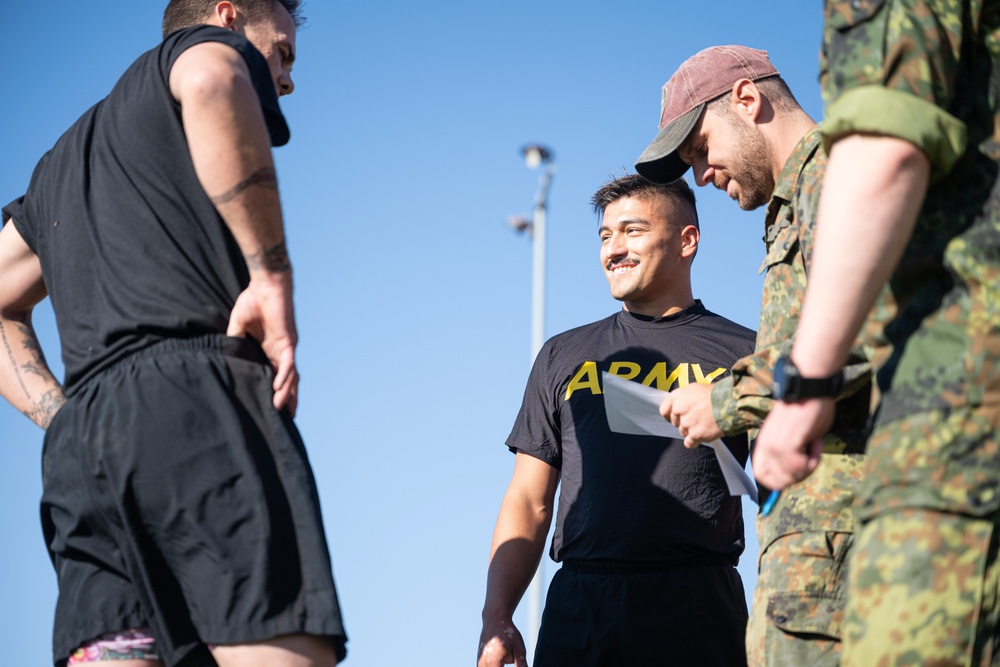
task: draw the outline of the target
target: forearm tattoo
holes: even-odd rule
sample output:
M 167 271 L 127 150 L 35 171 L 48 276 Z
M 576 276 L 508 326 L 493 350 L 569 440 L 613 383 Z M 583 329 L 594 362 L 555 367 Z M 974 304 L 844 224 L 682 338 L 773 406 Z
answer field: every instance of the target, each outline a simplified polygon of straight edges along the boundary
M 284 241 L 268 249 L 264 249 L 245 257 L 248 267 L 251 271 L 260 270 L 264 270 L 273 273 L 282 273 L 290 271 L 290 262 Z
M 0 338 L 17 381 L 29 404 L 21 412 L 44 429 L 48 427 L 52 419 L 65 402 L 65 398 L 61 386 L 57 383 L 48 367 L 28 315 L 22 315 L 20 319 L 13 322 L 22 343 L 22 348 L 28 355 L 27 360 L 19 364 L 15 358 L 11 340 L 7 333 L 14 334 L 0 320 Z M 25 381 L 27 375 L 35 375 L 52 386 L 39 396 L 33 396 Z
M 0 339 L 2 339 L 3 346 L 8 358 L 10 366 L 14 371 L 15 376 L 25 396 L 30 400 L 31 396 L 22 376 L 13 353 L 7 330 L 2 321 L 0 321 Z
M 232 201 L 244 191 L 251 187 L 258 186 L 277 191 L 278 187 L 275 170 L 271 167 L 265 167 L 250 175 L 248 178 L 240 182 L 227 192 L 211 197 L 212 202 L 216 205 L 226 204 Z
M 26 416 L 37 424 L 43 429 L 47 429 L 55 415 L 62 407 L 66 400 L 61 388 L 55 388 L 44 393 L 35 403 L 32 408 L 23 412 Z

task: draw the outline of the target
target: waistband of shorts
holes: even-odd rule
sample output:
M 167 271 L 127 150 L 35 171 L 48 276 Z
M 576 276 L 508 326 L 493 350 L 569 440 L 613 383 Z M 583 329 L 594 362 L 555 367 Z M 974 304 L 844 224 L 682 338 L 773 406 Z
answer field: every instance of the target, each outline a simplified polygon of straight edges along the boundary
M 736 556 L 721 554 L 705 554 L 685 559 L 673 561 L 625 561 L 606 559 L 567 559 L 563 561 L 562 567 L 570 571 L 610 574 L 649 573 L 674 571 L 685 568 L 708 566 L 715 566 L 736 567 Z
M 240 338 L 219 334 L 206 334 L 204 335 L 181 338 L 168 338 L 154 343 L 146 347 L 128 354 L 84 381 L 73 390 L 74 395 L 102 378 L 119 370 L 148 358 L 168 355 L 181 352 L 200 351 L 218 352 L 220 354 L 262 364 L 270 363 L 260 345 L 253 337 Z

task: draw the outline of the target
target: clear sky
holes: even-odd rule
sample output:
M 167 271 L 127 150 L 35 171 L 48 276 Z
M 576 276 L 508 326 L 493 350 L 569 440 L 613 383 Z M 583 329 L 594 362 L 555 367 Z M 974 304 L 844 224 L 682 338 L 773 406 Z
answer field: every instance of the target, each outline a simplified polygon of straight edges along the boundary
M 504 224 L 509 214 L 530 213 L 538 175 L 523 164 L 518 149 L 527 142 L 544 142 L 556 152 L 557 170 L 549 199 L 547 336 L 617 311 L 599 266 L 597 224 L 587 200 L 610 174 L 630 166 L 656 133 L 661 84 L 685 58 L 710 45 L 739 43 L 767 50 L 806 110 L 819 120 L 821 107 L 817 78 L 821 3 L 786 0 L 771 3 L 560 0 L 343 2 L 311 0 L 304 6 L 310 25 L 299 33 L 295 94 L 282 100 L 293 138 L 276 156 L 296 285 L 301 381 L 298 420 L 315 469 L 350 642 L 348 663 L 351 667 L 472 665 L 475 657 L 491 532 L 514 460 L 503 444 L 519 406 L 530 363 L 531 246 Z M 2 82 L 7 94 L 0 111 L 0 200 L 6 203 L 23 193 L 35 163 L 79 114 L 103 97 L 134 58 L 158 43 L 163 2 L 53 0 L 42 5 L 5 0 L 0 6 L 5 52 Z M 5 403 L 0 406 L 0 536 L 0 643 L 4 665 L 49 665 L 55 579 L 42 541 L 38 517 L 42 432 Z M 700 189 L 702 245 L 693 269 L 695 293 L 711 309 L 755 329 L 759 308 L 763 210 L 744 213 L 722 193 Z M 62 377 L 57 335 L 47 301 L 36 312 L 37 331 L 57 376 Z M 748 548 L 739 565 L 749 594 L 753 587 L 757 545 L 748 508 Z M 545 557 L 546 580 L 557 567 Z M 524 630 L 524 608 L 514 618 Z

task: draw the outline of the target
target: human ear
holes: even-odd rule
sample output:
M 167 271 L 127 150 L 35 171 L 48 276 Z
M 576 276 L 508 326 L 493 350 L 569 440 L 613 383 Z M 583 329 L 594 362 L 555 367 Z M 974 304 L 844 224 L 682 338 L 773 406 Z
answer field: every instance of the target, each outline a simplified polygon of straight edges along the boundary
M 239 14 L 235 6 L 230 1 L 224 1 L 216 4 L 213 17 L 217 26 L 230 30 L 238 30 L 236 25 Z
M 759 115 L 762 107 L 761 94 L 759 89 L 751 80 L 743 78 L 734 83 L 731 93 L 731 100 L 734 110 L 742 117 L 751 121 L 755 121 Z
M 680 231 L 681 247 L 681 257 L 693 257 L 697 251 L 700 240 L 700 233 L 697 227 L 693 225 L 687 225 Z

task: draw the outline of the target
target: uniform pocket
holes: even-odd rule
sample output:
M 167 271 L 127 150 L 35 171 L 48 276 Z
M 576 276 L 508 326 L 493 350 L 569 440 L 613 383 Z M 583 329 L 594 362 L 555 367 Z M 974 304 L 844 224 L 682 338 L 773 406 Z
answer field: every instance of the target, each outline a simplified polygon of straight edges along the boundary
M 768 602 L 767 615 L 771 624 L 785 633 L 818 635 L 839 640 L 846 599 L 839 596 L 835 597 L 811 592 L 790 592 L 773 594 Z
M 772 596 L 769 600 L 767 610 L 768 623 L 765 632 L 765 653 L 768 665 L 799 665 L 813 667 L 837 667 L 839 663 L 841 643 L 840 636 L 844 612 L 845 599 L 806 593 L 783 593 Z
M 774 237 L 768 244 L 767 253 L 759 270 L 760 273 L 764 273 L 772 267 L 776 265 L 789 263 L 791 257 L 797 253 L 799 244 L 798 235 L 798 227 L 790 221 L 777 221 L 773 224 L 779 225 L 773 233 Z

